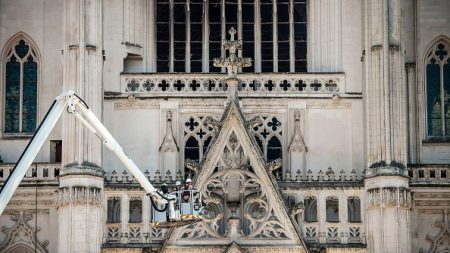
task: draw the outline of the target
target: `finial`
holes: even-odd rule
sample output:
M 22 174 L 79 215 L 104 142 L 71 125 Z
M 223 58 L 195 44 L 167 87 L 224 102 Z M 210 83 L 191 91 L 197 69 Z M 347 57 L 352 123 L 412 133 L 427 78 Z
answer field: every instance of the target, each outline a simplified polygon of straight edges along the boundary
M 237 72 L 240 67 L 247 67 L 251 66 L 251 58 L 243 58 L 237 56 L 237 51 L 242 49 L 242 40 L 235 40 L 234 38 L 236 31 L 234 27 L 231 27 L 228 32 L 230 35 L 230 40 L 223 40 L 222 43 L 224 50 L 228 51 L 228 56 L 219 58 L 215 58 L 213 63 L 215 67 L 223 67 L 227 68 L 228 77 L 225 81 L 228 86 L 229 97 L 232 101 L 236 96 L 236 87 L 239 82 L 237 78 Z
M 234 41 L 234 37 L 237 32 L 234 27 L 231 27 L 228 32 L 230 35 L 230 41 Z

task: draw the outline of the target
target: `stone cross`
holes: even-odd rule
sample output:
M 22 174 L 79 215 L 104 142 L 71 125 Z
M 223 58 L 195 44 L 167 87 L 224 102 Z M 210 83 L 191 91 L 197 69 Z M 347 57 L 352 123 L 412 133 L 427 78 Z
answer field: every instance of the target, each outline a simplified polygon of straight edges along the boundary
M 238 57 L 237 54 L 238 50 L 242 50 L 242 40 L 235 40 L 236 31 L 232 26 L 228 32 L 230 35 L 230 40 L 223 40 L 222 45 L 225 50 L 229 52 L 227 56 L 219 58 L 214 58 L 213 65 L 216 67 L 223 67 L 227 68 L 228 77 L 225 81 L 228 86 L 228 91 L 230 99 L 234 100 L 236 93 L 236 87 L 239 82 L 237 78 L 237 72 L 240 67 L 248 67 L 252 65 L 251 58 L 246 58 Z

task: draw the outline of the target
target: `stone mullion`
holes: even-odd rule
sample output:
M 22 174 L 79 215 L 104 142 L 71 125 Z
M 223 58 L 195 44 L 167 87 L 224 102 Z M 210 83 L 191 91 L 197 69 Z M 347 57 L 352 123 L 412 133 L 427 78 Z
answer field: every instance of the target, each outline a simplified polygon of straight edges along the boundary
M 225 0 L 222 0 L 221 3 L 221 39 L 222 41 L 226 39 L 226 21 L 225 4 L 226 6 Z M 222 58 L 225 57 L 225 51 L 221 45 L 221 56 Z M 225 72 L 226 70 L 223 66 L 221 69 L 221 72 Z
M 289 49 L 290 61 L 290 72 L 295 72 L 295 39 L 294 20 L 294 5 L 293 0 L 289 0 L 289 34 L 290 32 L 289 39 L 289 45 L 290 51 Z M 309 5 L 310 4 L 313 4 L 314 1 L 310 1 Z
M 121 227 L 120 232 L 121 230 L 120 239 L 121 243 L 127 243 L 128 241 L 128 231 L 129 211 L 129 199 L 128 192 L 122 192 L 121 201 L 121 214 L 120 212 L 121 218 Z
M 191 39 L 191 34 L 190 15 L 190 0 L 186 0 L 186 5 L 185 9 L 186 9 L 185 19 L 186 27 L 185 50 L 185 72 L 190 73 L 191 71 L 191 45 L 190 47 Z
M 174 4 L 173 0 L 169 0 L 169 9 L 170 14 L 169 15 L 169 23 L 170 21 L 169 28 L 169 72 L 173 72 L 174 70 L 174 25 Z
M 254 51 L 255 49 L 254 56 L 254 71 L 257 72 L 261 72 L 261 23 L 260 4 L 260 0 L 255 0 L 254 7 Z
M 209 72 L 209 3 L 207 2 L 203 2 L 203 20 L 202 25 L 203 33 L 202 40 L 203 48 L 202 46 L 203 51 L 202 56 L 202 69 L 205 73 Z
M 272 24 L 273 30 L 272 28 L 273 34 L 273 72 L 278 72 L 278 35 L 277 8 L 277 0 L 273 0 L 272 17 Z
M 417 106 L 418 102 L 417 100 L 417 96 L 416 73 L 415 64 L 409 63 L 410 64 L 405 64 L 407 89 L 406 90 L 407 94 L 406 95 L 409 100 L 407 105 L 409 108 L 407 115 L 408 119 L 409 133 L 408 139 L 409 138 L 408 152 L 409 156 L 409 163 L 417 163 L 417 154 L 418 146 L 417 139 L 419 135 L 417 131 L 418 127 L 417 120 L 417 114 L 418 110 Z
M 150 205 L 151 205 L 149 196 L 145 194 L 144 195 L 142 199 L 142 206 L 143 204 L 142 211 L 142 220 L 143 224 L 142 231 L 142 238 L 149 237 L 145 235 L 148 235 L 150 232 L 151 212 Z

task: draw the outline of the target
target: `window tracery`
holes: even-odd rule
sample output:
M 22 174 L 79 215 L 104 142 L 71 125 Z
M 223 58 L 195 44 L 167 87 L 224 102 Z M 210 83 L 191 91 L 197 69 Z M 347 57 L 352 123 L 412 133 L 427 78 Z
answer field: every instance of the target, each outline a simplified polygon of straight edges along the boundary
M 184 131 L 184 155 L 185 161 L 189 160 L 194 162 L 199 163 L 205 154 L 208 147 L 212 140 L 215 133 L 215 129 L 212 125 L 208 124 L 208 116 L 218 121 L 218 116 L 212 115 L 187 115 L 184 119 L 183 129 Z M 187 167 L 185 167 L 185 176 L 194 172 Z
M 158 0 L 156 4 L 157 72 L 218 72 L 222 70 L 213 66 L 213 59 L 224 55 L 221 44 L 231 26 L 238 30 L 238 39 L 243 40 L 243 56 L 255 59 L 256 66 L 242 70 L 248 72 L 306 72 L 306 28 L 307 20 L 306 15 L 307 7 L 306 0 L 273 0 L 256 2 L 252 0 L 209 0 L 205 1 L 197 0 Z
M 22 133 L 29 134 L 35 131 L 37 123 L 37 113 L 38 65 L 38 59 L 36 49 L 32 46 L 30 42 L 21 36 L 14 40 L 6 50 L 6 54 L 3 59 L 5 72 L 4 87 L 5 96 L 4 111 L 4 133 Z
M 450 48 L 450 44 L 443 41 L 438 41 L 432 48 L 426 59 L 426 82 L 427 116 L 427 137 L 450 137 L 450 57 L 449 52 Z

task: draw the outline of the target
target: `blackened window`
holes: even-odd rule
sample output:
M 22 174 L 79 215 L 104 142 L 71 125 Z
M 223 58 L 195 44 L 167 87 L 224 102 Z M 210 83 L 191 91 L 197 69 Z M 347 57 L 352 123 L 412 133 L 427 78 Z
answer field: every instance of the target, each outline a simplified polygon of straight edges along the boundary
M 255 0 L 211 0 L 207 1 L 197 0 L 157 0 L 157 72 L 175 72 L 179 71 L 194 72 L 218 72 L 226 70 L 213 66 L 213 59 L 223 56 L 222 40 L 229 39 L 228 31 L 232 26 L 238 31 L 237 38 L 243 41 L 243 47 L 242 56 L 252 58 L 254 62 L 252 67 L 242 68 L 244 72 L 306 72 L 307 11 L 306 0 L 261 0 L 255 4 Z

